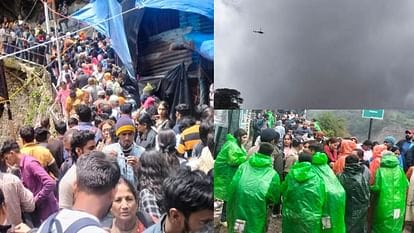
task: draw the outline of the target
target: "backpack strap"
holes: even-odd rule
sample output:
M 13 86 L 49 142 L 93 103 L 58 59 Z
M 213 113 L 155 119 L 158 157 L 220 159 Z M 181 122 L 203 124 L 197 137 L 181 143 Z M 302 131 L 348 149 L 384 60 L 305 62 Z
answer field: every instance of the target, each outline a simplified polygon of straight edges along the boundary
M 65 233 L 76 233 L 80 231 L 82 229 L 89 226 L 94 226 L 101 227 L 100 223 L 90 218 L 86 217 L 79 219 L 72 223 L 64 232 Z
M 143 224 L 145 228 L 148 228 L 154 224 L 154 223 L 153 219 L 145 212 L 139 211 L 137 213 L 138 220 Z
M 49 233 L 51 228 L 51 227 L 55 221 L 56 220 L 55 218 L 59 212 L 57 212 L 53 214 L 46 219 L 42 225 L 43 225 L 42 230 L 37 233 Z

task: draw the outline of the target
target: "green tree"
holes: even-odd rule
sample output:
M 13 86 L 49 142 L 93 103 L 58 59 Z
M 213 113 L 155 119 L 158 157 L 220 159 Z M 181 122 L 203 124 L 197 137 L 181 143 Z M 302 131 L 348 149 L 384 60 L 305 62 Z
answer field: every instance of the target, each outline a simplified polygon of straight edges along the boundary
M 328 138 L 329 137 L 349 137 L 349 133 L 346 126 L 346 120 L 343 118 L 335 116 L 333 113 L 329 112 L 325 112 L 317 116 L 317 119 L 322 130 Z

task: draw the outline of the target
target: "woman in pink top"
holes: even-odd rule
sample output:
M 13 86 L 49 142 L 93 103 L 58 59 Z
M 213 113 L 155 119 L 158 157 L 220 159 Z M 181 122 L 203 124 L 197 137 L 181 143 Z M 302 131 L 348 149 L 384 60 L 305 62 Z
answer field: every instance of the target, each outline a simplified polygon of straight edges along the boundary
M 58 102 L 62 110 L 63 108 L 64 110 L 65 102 L 66 104 L 66 99 L 69 95 L 70 94 L 70 90 L 67 85 L 66 81 L 62 80 L 59 85 L 59 89 L 57 95 L 55 99 L 55 104 Z

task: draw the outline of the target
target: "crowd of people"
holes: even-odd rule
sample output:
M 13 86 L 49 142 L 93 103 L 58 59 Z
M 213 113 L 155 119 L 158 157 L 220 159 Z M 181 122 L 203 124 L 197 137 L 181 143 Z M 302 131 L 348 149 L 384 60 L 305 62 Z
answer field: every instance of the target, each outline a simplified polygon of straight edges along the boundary
M 68 33 L 61 46 L 63 70 L 59 72 L 56 56 L 56 47 L 51 47 L 52 59 L 48 67 L 57 90 L 55 101 L 61 117 L 46 117 L 37 124 L 22 126 L 19 130 L 19 138 L 10 138 L 3 142 L 0 149 L 0 202 L 0 232 L 161 232 L 213 232 L 213 197 L 212 170 L 214 162 L 211 152 L 214 144 L 213 119 L 213 108 L 206 105 L 192 106 L 184 102 L 172 107 L 169 103 L 154 94 L 155 87 L 148 83 L 139 95 L 138 85 L 127 85 L 130 79 L 122 69 L 115 65 L 116 56 L 108 39 L 99 34 L 93 39 L 82 33 L 75 35 Z M 8 25 L 1 28 L 23 31 L 16 38 L 25 38 L 25 34 L 32 35 L 32 29 L 16 24 Z M 42 31 L 33 33 L 34 38 L 42 35 Z M 8 53 L 12 52 L 7 45 L 3 48 Z
M 337 233 L 372 232 L 413 232 L 414 175 L 412 177 L 414 153 L 413 130 L 406 130 L 404 138 L 398 141 L 392 136 L 385 137 L 382 143 L 366 140 L 361 143 L 356 137 L 325 137 L 318 121 L 314 119 L 308 121 L 303 116 L 290 112 L 275 115 L 273 111 L 261 111 L 252 122 L 252 145 L 249 150 L 246 149 L 249 144 L 249 136 L 246 130 L 240 128 L 228 135 L 215 160 L 214 169 L 214 196 L 222 204 L 221 225 L 227 227 L 227 232 L 267 232 L 271 218 L 281 218 L 283 232 L 333 232 Z

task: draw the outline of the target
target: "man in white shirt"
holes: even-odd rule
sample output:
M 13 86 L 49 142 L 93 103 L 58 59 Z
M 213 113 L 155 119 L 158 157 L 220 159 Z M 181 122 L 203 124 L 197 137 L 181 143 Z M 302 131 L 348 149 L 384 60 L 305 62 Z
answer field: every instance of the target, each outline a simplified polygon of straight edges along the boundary
M 114 159 L 107 156 L 101 152 L 94 151 L 87 156 L 80 157 L 77 163 L 77 168 L 76 172 L 77 180 L 74 186 L 75 193 L 74 194 L 75 201 L 72 210 L 64 209 L 45 220 L 37 231 L 38 233 L 49 232 L 55 232 L 60 225 L 62 232 L 97 233 L 108 233 L 102 227 L 98 220 L 106 215 L 112 204 L 116 191 L 116 186 L 120 177 L 120 170 L 119 166 Z
M 70 68 L 68 64 L 64 64 L 63 66 L 63 70 L 62 70 L 58 80 L 57 85 L 59 85 L 60 81 L 63 80 L 67 82 L 68 83 L 73 83 L 74 77 L 75 79 L 73 71 Z M 70 76 L 69 77 L 69 80 L 66 80 L 66 75 Z
M 360 146 L 359 148 L 363 150 L 364 153 L 363 160 L 368 161 L 370 162 L 372 158 L 372 142 L 369 140 L 365 140 Z

